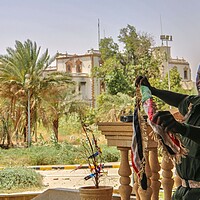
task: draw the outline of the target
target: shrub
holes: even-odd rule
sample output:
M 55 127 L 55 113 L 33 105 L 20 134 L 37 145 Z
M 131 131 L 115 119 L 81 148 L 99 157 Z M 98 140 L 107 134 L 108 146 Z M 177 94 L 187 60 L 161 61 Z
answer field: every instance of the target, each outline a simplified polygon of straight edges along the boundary
M 118 151 L 116 147 L 111 147 L 103 146 L 103 152 L 102 157 L 105 162 L 115 162 L 119 161 L 120 157 L 120 154 L 119 149 Z
M 5 150 L 0 148 L 0 152 L 1 166 L 7 167 L 14 166 L 24 166 L 45 165 L 57 165 L 78 164 L 83 163 L 83 161 L 80 155 L 81 150 L 79 145 L 73 145 L 66 142 L 62 142 L 55 145 L 31 146 L 30 148 L 14 148 Z M 105 162 L 112 162 L 119 161 L 120 156 L 118 151 L 116 147 L 109 147 L 105 145 L 101 146 L 103 151 L 102 158 Z
M 40 146 L 36 147 L 32 147 L 26 150 L 29 151 L 30 151 L 30 161 L 29 165 L 52 165 L 57 164 L 58 155 L 59 151 L 57 148 L 58 147 L 43 146 Z
M 28 168 L 20 167 L 14 167 L 12 168 L 6 168 L 0 171 L 0 190 L 6 191 L 5 190 L 29 188 L 35 188 L 42 187 L 42 176 L 38 173 L 34 172 L 36 171 Z

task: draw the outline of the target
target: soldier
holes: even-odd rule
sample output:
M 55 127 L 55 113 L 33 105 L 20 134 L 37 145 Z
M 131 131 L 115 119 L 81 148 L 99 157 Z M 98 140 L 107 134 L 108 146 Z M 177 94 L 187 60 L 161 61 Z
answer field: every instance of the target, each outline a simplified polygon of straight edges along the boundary
M 140 76 L 136 79 L 135 84 L 136 87 L 143 85 L 147 86 L 151 91 L 152 95 L 156 96 L 165 102 L 170 105 L 178 108 L 180 113 L 184 116 L 184 121 L 183 123 L 176 121 L 172 114 L 168 111 L 158 111 L 153 117 L 153 122 L 160 125 L 164 128 L 166 132 L 179 133 L 183 144 L 189 151 L 187 156 L 181 159 L 181 163 L 176 165 L 176 170 L 182 181 L 182 185 L 178 187 L 174 194 L 172 199 L 177 200 L 200 200 L 200 65 L 199 67 L 196 79 L 196 84 L 198 95 L 189 95 L 177 93 L 165 90 L 161 90 L 151 86 L 148 80 L 145 76 Z

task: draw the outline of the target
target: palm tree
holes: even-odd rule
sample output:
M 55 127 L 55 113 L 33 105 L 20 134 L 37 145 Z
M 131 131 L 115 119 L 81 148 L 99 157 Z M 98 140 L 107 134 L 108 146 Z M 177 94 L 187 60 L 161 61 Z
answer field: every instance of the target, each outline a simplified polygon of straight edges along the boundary
M 37 94 L 39 98 L 38 99 L 40 102 L 38 108 L 38 116 L 39 120 L 42 120 L 44 126 L 48 128 L 52 128 L 54 133 L 57 140 L 58 142 L 58 134 L 59 120 L 61 116 L 65 113 L 66 108 L 68 104 L 66 104 L 66 99 L 69 98 L 71 102 L 75 103 L 74 95 L 74 86 L 75 86 L 74 82 L 70 82 L 69 75 L 70 74 L 59 72 L 55 72 L 57 73 L 52 73 L 47 75 L 44 80 L 39 93 Z
M 37 109 L 42 100 L 42 96 L 58 85 L 72 84 L 71 77 L 68 75 L 58 74 L 53 77 L 51 76 L 43 77 L 43 71 L 55 60 L 55 56 L 50 58 L 47 48 L 43 54 L 40 53 L 41 47 L 37 47 L 36 42 L 28 40 L 23 43 L 16 40 L 15 49 L 9 48 L 6 49 L 7 53 L 6 55 L 0 55 L 0 91 L 1 97 L 8 99 L 10 102 L 9 115 L 8 119 L 14 120 L 12 128 L 12 132 L 17 133 L 19 131 L 23 132 L 24 140 L 26 140 L 27 133 L 28 117 L 28 91 L 29 93 L 30 101 L 30 105 L 31 127 L 34 127 L 34 132 L 37 132 L 36 128 L 37 120 Z M 12 141 L 8 141 L 9 145 L 13 142 Z M 30 77 L 27 81 L 27 74 Z M 8 134 L 11 135 L 11 130 Z

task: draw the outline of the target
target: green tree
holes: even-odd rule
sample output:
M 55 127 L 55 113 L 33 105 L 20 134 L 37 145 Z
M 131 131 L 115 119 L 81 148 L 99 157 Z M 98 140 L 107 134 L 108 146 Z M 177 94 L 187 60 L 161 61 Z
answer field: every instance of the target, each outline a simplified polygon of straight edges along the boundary
M 112 58 L 116 56 L 119 50 L 119 48 L 118 44 L 114 43 L 113 39 L 110 37 L 108 38 L 103 38 L 105 39 L 101 40 L 100 45 L 101 57 L 103 61 L 108 60 L 106 59 Z
M 121 72 L 120 77 L 124 79 L 127 83 L 126 85 L 131 88 L 128 90 L 124 90 L 124 87 L 118 88 L 117 92 L 125 93 L 133 96 L 135 88 L 134 83 L 135 78 L 139 75 L 145 75 L 148 77 L 156 77 L 159 72 L 158 67 L 159 61 L 155 59 L 151 50 L 150 50 L 153 44 L 153 40 L 151 36 L 146 33 L 138 33 L 135 27 L 127 24 L 127 27 L 120 30 L 120 33 L 118 37 L 119 41 L 122 45 L 122 51 L 119 50 L 119 45 L 114 42 L 112 38 L 105 38 L 101 40 L 100 45 L 100 51 L 102 55 L 103 64 L 100 68 L 95 68 L 95 72 L 97 76 L 103 78 L 109 91 L 113 91 L 116 89 L 111 87 L 117 87 L 113 84 L 109 84 L 110 82 L 113 83 L 120 84 L 120 81 L 117 82 L 116 75 L 116 71 Z M 132 91 L 132 93 L 129 92 Z
M 164 78 L 151 78 L 150 81 L 151 85 L 159 89 L 170 90 L 174 92 L 183 93 L 187 94 L 189 92 L 185 90 L 184 90 L 181 85 L 181 77 L 177 69 L 177 67 L 173 67 L 174 68 L 170 69 L 170 73 L 169 71 L 170 77 L 170 88 L 169 88 L 169 84 L 168 73 L 166 74 Z M 164 102 L 157 98 L 155 98 L 156 104 L 158 109 L 164 109 L 168 108 L 168 104 L 167 106 Z
M 172 70 L 171 68 L 169 74 L 167 74 L 166 74 L 165 78 L 164 76 L 163 85 L 164 89 L 169 89 L 169 83 L 170 85 L 170 90 L 176 92 L 184 92 L 184 91 L 181 86 L 181 79 L 182 79 L 177 69 L 177 67 L 173 67 Z M 170 83 L 169 80 L 168 75 L 169 75 L 170 79 Z
M 122 91 L 127 94 L 131 94 L 131 87 L 130 87 L 128 82 L 122 73 L 119 69 L 116 69 L 116 70 L 112 72 L 108 78 L 107 83 L 108 91 L 111 95 L 115 95 L 120 92 Z
M 50 91 L 51 92 L 46 92 L 46 95 L 42 95 L 43 99 L 39 109 L 39 117 L 42 121 L 45 127 L 49 129 L 53 129 L 54 134 L 57 141 L 59 141 L 59 133 L 58 135 L 59 127 L 59 123 L 60 119 L 64 116 L 69 117 L 72 113 L 76 113 L 81 117 L 85 115 L 89 107 L 87 103 L 83 101 L 78 98 L 77 94 L 74 93 L 74 86 L 76 86 L 72 84 L 68 84 L 66 85 L 57 85 L 56 87 L 52 87 Z
M 65 83 L 71 83 L 71 76 L 63 76 L 62 74 L 58 74 L 54 77 L 50 76 L 45 77 L 43 73 L 46 68 L 54 61 L 55 57 L 50 58 L 47 48 L 43 54 L 41 54 L 41 47 L 37 47 L 36 42 L 28 40 L 23 43 L 19 41 L 16 41 L 15 48 L 10 48 L 10 47 L 6 49 L 7 53 L 6 55 L 0 55 L 0 91 L 1 97 L 7 99 L 10 103 L 9 111 L 8 112 L 9 116 L 7 117 L 8 121 L 12 121 L 12 130 L 8 130 L 9 138 L 11 138 L 11 133 L 15 133 L 21 132 L 24 136 L 24 141 L 26 141 L 27 134 L 28 114 L 28 91 L 29 93 L 30 103 L 31 123 L 32 133 L 37 132 L 36 128 L 38 111 L 39 105 L 41 103 L 43 95 L 51 91 L 52 87 Z M 9 146 L 12 142 L 10 139 L 8 143 Z

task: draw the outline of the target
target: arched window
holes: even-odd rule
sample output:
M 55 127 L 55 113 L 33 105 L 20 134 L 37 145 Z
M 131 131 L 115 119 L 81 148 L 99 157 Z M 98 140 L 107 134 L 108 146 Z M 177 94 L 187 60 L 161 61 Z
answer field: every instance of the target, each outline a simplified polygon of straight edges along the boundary
M 186 68 L 184 68 L 184 79 L 188 79 L 188 69 Z
M 66 72 L 67 72 L 71 73 L 72 71 L 73 63 L 70 61 L 68 61 L 64 64 L 66 64 Z
M 82 62 L 78 59 L 76 62 L 76 72 L 78 73 L 82 73 Z

